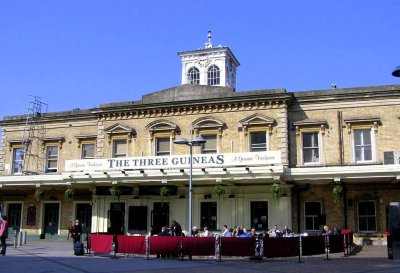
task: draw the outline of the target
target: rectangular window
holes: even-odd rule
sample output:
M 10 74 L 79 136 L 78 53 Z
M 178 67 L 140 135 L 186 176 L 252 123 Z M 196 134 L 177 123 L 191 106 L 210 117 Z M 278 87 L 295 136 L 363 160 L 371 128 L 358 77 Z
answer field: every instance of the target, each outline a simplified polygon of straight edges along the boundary
M 371 129 L 354 129 L 354 148 L 355 162 L 359 162 L 372 161 L 373 157 L 372 156 L 372 142 Z
M 127 141 L 125 140 L 114 140 L 113 143 L 113 158 L 117 158 L 126 157 L 127 155 Z
M 250 135 L 250 151 L 253 152 L 260 152 L 267 151 L 267 146 L 266 142 L 267 138 L 266 136 L 266 132 L 251 132 Z
M 170 155 L 170 139 L 169 137 L 167 138 L 156 138 L 156 156 L 166 156 Z
M 14 148 L 13 151 L 12 173 L 14 174 L 21 173 L 23 172 L 23 168 L 24 152 L 23 148 Z
M 358 223 L 359 231 L 362 232 L 376 232 L 377 230 L 376 221 L 376 217 L 375 202 L 373 201 L 361 201 L 359 202 L 358 203 Z
M 212 154 L 217 153 L 217 136 L 215 135 L 205 135 L 201 136 L 206 140 L 206 143 L 202 144 L 202 153 L 205 154 Z
M 201 202 L 201 220 L 200 222 L 201 228 L 207 227 L 209 231 L 210 230 L 216 230 L 217 228 L 217 203 L 215 202 Z
M 318 135 L 320 135 L 316 132 L 308 132 L 302 134 L 302 138 L 303 156 L 303 162 L 304 164 L 311 163 L 320 163 L 319 148 Z
M 94 158 L 95 150 L 95 145 L 93 144 L 82 144 L 81 147 L 82 147 L 82 151 L 81 158 L 84 159 L 90 159 Z
M 317 231 L 320 229 L 320 225 L 319 220 L 321 213 L 321 203 L 319 202 L 305 202 L 305 211 L 304 215 L 305 219 L 305 230 L 308 231 Z
M 58 146 L 47 146 L 46 149 L 46 168 L 45 172 L 47 173 L 56 172 L 58 171 L 58 154 L 59 154 L 58 150 Z

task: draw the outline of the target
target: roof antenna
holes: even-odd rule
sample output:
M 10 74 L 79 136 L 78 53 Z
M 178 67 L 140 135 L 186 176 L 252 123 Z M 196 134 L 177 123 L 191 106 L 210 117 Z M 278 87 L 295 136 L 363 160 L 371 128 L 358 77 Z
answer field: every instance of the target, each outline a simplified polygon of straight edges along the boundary
M 210 33 L 212 33 L 210 29 L 208 32 L 208 42 L 205 43 L 205 49 L 212 48 L 213 48 L 213 46 L 211 40 L 212 34 Z

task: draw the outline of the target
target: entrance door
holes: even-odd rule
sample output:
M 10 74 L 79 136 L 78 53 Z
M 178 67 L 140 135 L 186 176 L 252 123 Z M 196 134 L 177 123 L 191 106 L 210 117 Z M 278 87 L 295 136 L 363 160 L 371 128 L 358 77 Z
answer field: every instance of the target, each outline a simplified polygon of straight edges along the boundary
M 59 210 L 60 206 L 59 203 L 45 203 L 44 206 L 44 233 L 42 237 L 44 240 L 44 238 L 48 239 L 52 239 L 53 237 L 58 235 L 59 215 Z
M 88 203 L 81 203 L 76 205 L 76 217 L 80 222 L 82 227 L 83 235 L 82 240 L 86 240 L 87 234 L 91 232 L 92 212 L 92 206 Z
M 153 205 L 153 210 L 151 213 L 152 218 L 151 219 L 151 233 L 152 235 L 161 232 L 161 228 L 164 226 L 169 226 L 169 203 L 165 202 L 155 202 Z
M 12 238 L 14 231 L 19 232 L 20 230 L 21 224 L 21 220 L 22 204 L 20 203 L 9 203 L 8 206 L 7 212 L 8 222 L 8 226 L 9 238 Z
M 129 206 L 128 227 L 129 232 L 132 233 L 137 233 L 146 234 L 147 232 L 147 217 L 148 213 L 147 210 L 148 210 L 147 206 Z
M 216 230 L 217 228 L 217 203 L 215 202 L 202 202 L 201 205 L 201 228 L 207 227 L 209 231 L 210 230 Z
M 251 223 L 251 227 L 256 229 L 257 230 L 264 230 L 268 228 L 268 202 L 264 201 L 253 201 L 255 202 L 251 202 L 251 217 L 250 221 Z
M 109 217 L 110 221 L 110 228 L 109 226 L 108 231 L 109 233 L 118 234 L 123 234 L 124 232 L 125 218 L 125 203 L 121 202 L 112 202 L 110 205 Z

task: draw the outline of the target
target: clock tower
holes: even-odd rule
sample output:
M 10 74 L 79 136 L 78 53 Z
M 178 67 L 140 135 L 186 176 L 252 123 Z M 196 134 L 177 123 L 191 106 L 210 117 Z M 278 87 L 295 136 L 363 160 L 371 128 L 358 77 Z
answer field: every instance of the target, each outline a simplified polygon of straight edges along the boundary
M 214 47 L 211 41 L 211 31 L 208 31 L 208 41 L 205 43 L 204 48 L 200 48 L 197 50 L 178 52 L 178 54 L 181 58 L 182 64 L 182 84 L 208 85 L 213 86 L 222 86 L 236 89 L 236 72 L 237 68 L 240 64 L 232 52 L 229 48 L 221 45 Z

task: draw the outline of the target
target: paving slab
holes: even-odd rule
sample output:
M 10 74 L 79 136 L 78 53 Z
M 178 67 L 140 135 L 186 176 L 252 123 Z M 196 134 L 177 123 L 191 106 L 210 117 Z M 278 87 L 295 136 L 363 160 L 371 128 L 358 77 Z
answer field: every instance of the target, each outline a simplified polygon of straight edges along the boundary
M 310 273 L 339 272 L 362 273 L 374 272 L 391 273 L 400 272 L 400 261 L 388 260 L 386 246 L 364 246 L 354 255 L 345 257 L 342 253 L 331 254 L 328 261 L 325 255 L 302 257 L 300 264 L 297 257 L 287 258 L 264 259 L 260 262 L 254 261 L 247 258 L 222 258 L 221 263 L 218 259 L 211 257 L 194 257 L 192 261 L 177 259 L 157 259 L 153 256 L 148 261 L 145 256 L 124 255 L 118 254 L 117 259 L 113 259 L 108 255 L 97 255 L 73 256 L 72 241 L 55 241 L 39 240 L 29 242 L 25 245 L 15 248 L 11 245 L 8 246 L 7 255 L 0 257 L 0 273 L 50 273 L 54 272 L 63 273 L 147 273 L 151 272 L 160 273 L 219 273 L 223 272 L 232 273 L 248 273 L 265 272 L 278 273 L 289 272 Z

